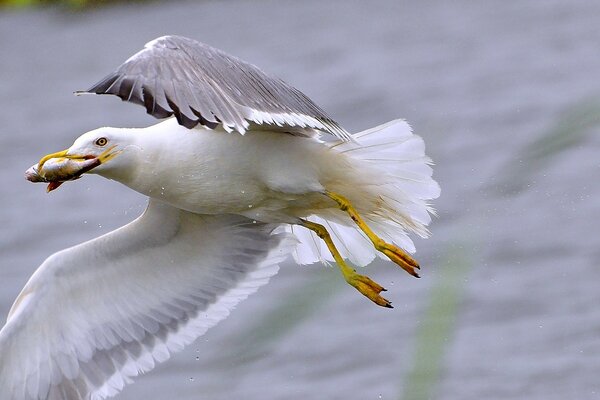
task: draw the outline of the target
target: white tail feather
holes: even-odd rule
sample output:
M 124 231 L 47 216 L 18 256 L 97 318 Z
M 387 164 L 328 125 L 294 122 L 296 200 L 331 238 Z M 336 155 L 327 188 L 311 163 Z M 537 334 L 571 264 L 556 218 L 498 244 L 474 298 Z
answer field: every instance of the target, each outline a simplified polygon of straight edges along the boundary
M 440 195 L 440 187 L 432 177 L 431 159 L 425 155 L 425 145 L 422 138 L 414 134 L 405 120 L 395 120 L 353 135 L 355 142 L 336 142 L 328 144 L 332 150 L 344 156 L 351 167 L 325 187 L 348 198 L 361 214 L 373 231 L 383 239 L 393 243 L 411 253 L 415 253 L 415 247 L 407 233 L 412 232 L 426 238 L 429 233 L 426 227 L 431 221 L 431 214 L 435 213 L 428 203 Z M 325 209 L 307 218 L 326 227 L 342 256 L 357 266 L 368 265 L 378 254 L 368 239 L 345 213 L 335 209 Z M 314 233 L 298 226 L 291 228 L 299 242 L 293 256 L 299 264 L 332 261 L 332 256 L 323 242 Z

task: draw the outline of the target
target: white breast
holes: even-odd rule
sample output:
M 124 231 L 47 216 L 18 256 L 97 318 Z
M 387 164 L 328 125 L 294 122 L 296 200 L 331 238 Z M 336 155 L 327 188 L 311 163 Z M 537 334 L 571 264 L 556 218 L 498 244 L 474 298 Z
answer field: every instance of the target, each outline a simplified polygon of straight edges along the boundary
M 217 214 L 230 213 L 248 215 L 248 210 L 266 208 L 284 208 L 287 201 L 322 190 L 321 179 L 320 154 L 330 150 L 315 140 L 273 132 L 249 132 L 245 135 L 206 129 L 202 127 L 190 130 L 178 125 L 175 120 L 168 120 L 151 127 L 135 131 L 140 149 L 140 162 L 133 174 L 120 181 L 134 190 L 188 211 L 205 214 Z

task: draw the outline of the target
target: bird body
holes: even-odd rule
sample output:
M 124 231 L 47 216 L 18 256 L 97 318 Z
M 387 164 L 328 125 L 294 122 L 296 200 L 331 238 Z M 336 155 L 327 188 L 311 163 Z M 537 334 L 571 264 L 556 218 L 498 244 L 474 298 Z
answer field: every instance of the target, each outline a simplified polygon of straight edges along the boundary
M 246 135 L 232 134 L 199 126 L 190 130 L 177 124 L 174 118 L 147 128 L 120 130 L 112 128 L 103 128 L 89 133 L 88 137 L 106 136 L 110 143 L 123 140 L 128 147 L 128 156 L 119 155 L 112 166 L 109 162 L 104 167 L 95 168 L 93 172 L 118 181 L 143 194 L 188 211 L 203 214 L 221 214 L 228 213 L 245 215 L 261 221 L 290 222 L 291 215 L 284 221 L 271 215 L 266 211 L 279 212 L 289 207 L 288 201 L 303 195 L 324 190 L 321 181 L 326 170 L 339 169 L 339 164 L 320 157 L 328 149 L 313 139 L 264 131 L 252 132 Z
M 148 207 L 140 218 L 110 233 L 51 255 L 36 271 L 15 301 L 0 335 L 0 396 L 5 400 L 102 400 L 116 395 L 134 377 L 153 368 L 227 316 L 235 305 L 267 282 L 287 255 L 292 254 L 299 264 L 334 261 L 346 281 L 374 303 L 391 309 L 391 303 L 380 294 L 385 288 L 350 267 L 367 265 L 378 255 L 395 263 L 415 277 L 420 265 L 406 252 L 415 252 L 410 232 L 426 238 L 433 211 L 429 202 L 440 195 L 440 187 L 432 177 L 431 161 L 425 154 L 424 142 L 404 120 L 397 120 L 351 135 L 299 90 L 249 64 L 202 43 L 176 36 L 166 36 L 152 41 L 105 78 L 89 89 L 89 93 L 117 95 L 122 100 L 142 105 L 150 115 L 168 120 L 146 128 L 101 128 L 82 134 L 69 149 L 47 155 L 25 173 L 28 181 L 48 183 L 48 192 L 89 172 L 117 181 L 149 197 Z
M 89 144 L 103 137 L 121 153 L 115 159 L 89 171 L 121 183 L 138 192 L 180 209 L 199 214 L 235 214 L 266 223 L 296 224 L 302 218 L 317 217 L 353 236 L 349 241 L 369 244 L 367 240 L 332 200 L 322 195 L 325 190 L 344 194 L 362 215 L 373 222 L 375 231 L 412 252 L 414 248 L 405 232 L 409 230 L 426 237 L 426 226 L 430 220 L 426 199 L 437 195 L 440 187 L 432 179 L 421 138 L 413 134 L 405 121 L 395 121 L 359 134 L 362 140 L 325 142 L 313 137 L 289 135 L 263 129 L 241 135 L 200 126 L 188 130 L 172 118 L 149 127 L 128 129 L 101 128 L 88 132 L 75 141 L 67 153 L 78 154 L 90 153 Z M 355 263 L 362 266 L 371 261 L 376 253 L 371 246 L 349 246 L 344 239 L 347 235 L 337 235 L 345 256 L 352 256 Z M 327 260 L 326 252 L 299 245 L 299 253 L 310 253 L 304 263 Z M 399 172 L 390 167 L 393 161 L 402 166 Z M 418 191 L 420 198 L 406 195 L 410 191 Z

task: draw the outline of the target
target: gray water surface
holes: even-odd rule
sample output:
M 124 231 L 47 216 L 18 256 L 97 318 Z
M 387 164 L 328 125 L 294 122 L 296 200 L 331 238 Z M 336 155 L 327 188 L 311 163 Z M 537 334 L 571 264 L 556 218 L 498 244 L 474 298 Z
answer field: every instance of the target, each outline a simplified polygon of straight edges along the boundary
M 439 377 L 430 382 L 431 399 L 600 399 L 600 237 L 597 226 L 600 215 L 600 2 L 590 1 L 376 1 L 251 1 L 234 0 L 120 5 L 76 13 L 51 8 L 23 11 L 3 11 L 0 15 L 0 200 L 0 313 L 3 317 L 30 275 L 49 254 L 111 230 L 132 220 L 144 209 L 145 198 L 116 183 L 91 176 L 63 186 L 52 194 L 23 180 L 23 172 L 42 155 L 68 147 L 79 134 L 99 126 L 145 126 L 155 122 L 142 108 L 105 97 L 72 96 L 72 91 L 90 86 L 153 38 L 166 34 L 181 34 L 212 44 L 282 77 L 309 95 L 350 131 L 358 131 L 399 117 L 406 118 L 426 141 L 442 190 L 430 240 L 415 240 L 424 277 L 417 281 L 386 262 L 370 266 L 366 273 L 388 288 L 395 310 L 374 307 L 343 282 L 336 270 L 321 266 L 299 267 L 290 263 L 267 285 L 203 338 L 125 390 L 118 399 L 390 399 L 419 398 L 411 388 L 412 380 L 429 379 L 414 366 L 422 360 L 417 349 L 430 346 L 420 329 L 427 322 L 429 306 L 449 275 L 465 273 L 455 294 L 460 300 L 456 313 L 439 315 L 433 324 L 449 321 L 450 331 L 441 331 L 444 352 L 437 351 L 430 367 L 439 366 Z

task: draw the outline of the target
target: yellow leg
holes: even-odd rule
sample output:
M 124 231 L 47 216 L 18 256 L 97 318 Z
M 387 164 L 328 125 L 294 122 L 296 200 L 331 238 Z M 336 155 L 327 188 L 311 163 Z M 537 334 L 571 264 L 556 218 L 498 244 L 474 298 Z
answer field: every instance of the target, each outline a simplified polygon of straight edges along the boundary
M 361 293 L 378 305 L 389 308 L 393 308 L 390 301 L 382 297 L 379 293 L 386 291 L 383 287 L 367 277 L 359 274 L 347 264 L 340 254 L 332 240 L 330 235 L 324 226 L 305 220 L 301 220 L 300 224 L 316 233 L 326 244 L 334 258 L 342 274 L 347 282 L 354 287 Z
M 396 246 L 386 242 L 377 236 L 368 226 L 349 201 L 344 196 L 328 191 L 324 193 L 337 203 L 340 209 L 348 213 L 349 215 L 356 224 L 367 236 L 372 242 L 377 250 L 383 253 L 395 263 L 401 267 L 407 272 L 415 277 L 419 277 L 419 276 L 415 269 L 420 269 L 419 264 L 408 253 Z

